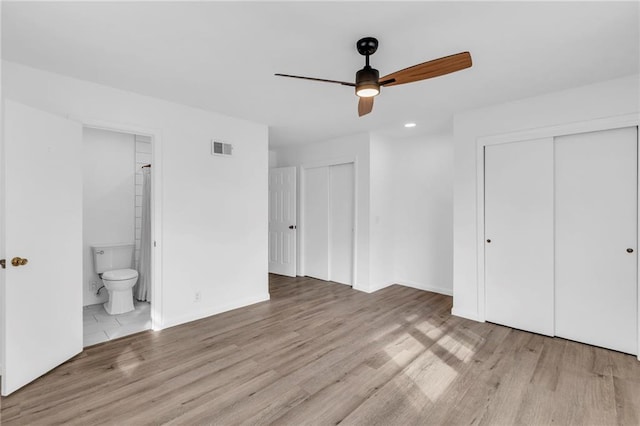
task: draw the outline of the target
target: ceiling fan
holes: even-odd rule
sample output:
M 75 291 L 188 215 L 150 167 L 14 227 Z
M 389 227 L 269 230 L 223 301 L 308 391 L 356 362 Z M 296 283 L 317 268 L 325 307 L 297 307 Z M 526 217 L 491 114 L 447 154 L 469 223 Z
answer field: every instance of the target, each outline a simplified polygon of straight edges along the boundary
M 359 98 L 358 111 L 359 117 L 372 112 L 374 97 L 379 94 L 381 85 L 386 87 L 419 81 L 455 72 L 472 66 L 471 56 L 469 52 L 463 52 L 418 64 L 387 75 L 380 78 L 378 70 L 369 65 L 369 56 L 374 54 L 378 47 L 378 40 L 373 37 L 366 37 L 361 39 L 355 44 L 359 53 L 367 58 L 364 67 L 356 73 L 355 83 L 333 80 L 275 73 L 276 76 L 288 77 L 339 84 L 354 87 L 356 94 Z

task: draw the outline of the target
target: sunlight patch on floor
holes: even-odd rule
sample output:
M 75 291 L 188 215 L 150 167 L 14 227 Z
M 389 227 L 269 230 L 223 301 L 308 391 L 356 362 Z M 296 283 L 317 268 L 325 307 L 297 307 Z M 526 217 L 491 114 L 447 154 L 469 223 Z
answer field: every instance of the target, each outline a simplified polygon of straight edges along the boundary
M 120 353 L 117 357 L 114 363 L 114 367 L 126 377 L 131 377 L 135 371 L 141 363 L 140 359 L 136 356 L 131 357 L 131 351 L 127 350 Z
M 441 395 L 446 391 L 456 378 L 459 375 L 457 371 L 439 358 L 438 357 L 430 367 L 433 374 L 429 374 L 429 380 L 418 380 L 414 382 L 421 390 L 424 395 L 432 402 L 436 402 Z
M 473 357 L 476 351 L 475 346 L 470 346 L 466 339 L 434 329 L 425 333 L 416 328 L 409 329 L 403 336 L 401 345 L 407 348 L 418 349 L 411 360 L 404 360 L 405 364 L 400 364 L 397 360 L 399 355 L 397 346 L 388 346 L 385 350 L 389 357 L 399 365 L 406 365 L 397 379 L 398 383 L 405 383 L 400 387 L 406 390 L 403 395 L 407 403 L 416 409 L 422 409 L 427 400 L 434 403 L 445 394 L 459 376 L 462 369 Z

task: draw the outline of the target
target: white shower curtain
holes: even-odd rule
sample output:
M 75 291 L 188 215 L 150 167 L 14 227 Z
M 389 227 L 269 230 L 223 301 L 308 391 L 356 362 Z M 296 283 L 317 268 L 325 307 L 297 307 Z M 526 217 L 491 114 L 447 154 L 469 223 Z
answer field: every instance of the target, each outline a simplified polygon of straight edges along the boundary
M 141 228 L 140 251 L 138 269 L 139 277 L 135 292 L 135 298 L 140 301 L 151 301 L 150 290 L 151 262 L 151 232 L 150 209 L 151 187 L 151 167 L 145 167 L 143 171 L 142 200 L 141 213 Z

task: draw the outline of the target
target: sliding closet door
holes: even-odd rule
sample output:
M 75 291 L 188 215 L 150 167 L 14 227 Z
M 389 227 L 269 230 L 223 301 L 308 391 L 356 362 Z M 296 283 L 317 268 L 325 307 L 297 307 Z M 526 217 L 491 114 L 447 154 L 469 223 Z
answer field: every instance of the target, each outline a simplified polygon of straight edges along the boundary
M 352 162 L 344 164 L 304 169 L 304 221 L 303 225 L 304 245 L 304 275 L 329 281 L 352 285 L 353 267 L 354 181 L 354 166 Z
M 546 335 L 553 335 L 553 215 L 553 139 L 543 139 L 489 146 L 485 147 L 485 297 L 486 320 Z
M 336 282 L 352 286 L 353 244 L 354 204 L 354 168 L 353 163 L 330 166 L 330 199 L 329 214 L 330 280 Z
M 304 275 L 329 281 L 329 236 L 328 232 L 329 222 L 328 210 L 329 194 L 329 167 L 324 167 L 305 169 L 304 180 L 304 244 Z
M 560 137 L 556 138 L 556 246 L 556 335 L 562 337 L 629 353 L 637 352 L 637 136 L 637 128 L 633 127 Z

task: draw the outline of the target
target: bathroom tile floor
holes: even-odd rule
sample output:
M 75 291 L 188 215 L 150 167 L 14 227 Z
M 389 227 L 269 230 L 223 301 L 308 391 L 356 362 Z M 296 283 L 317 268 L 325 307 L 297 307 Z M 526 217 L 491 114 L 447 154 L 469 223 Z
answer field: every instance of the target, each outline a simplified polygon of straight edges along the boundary
M 134 301 L 135 310 L 127 313 L 116 315 L 109 315 L 104 309 L 102 304 L 91 305 L 83 307 L 83 333 L 84 347 L 93 345 L 146 330 L 151 329 L 150 308 L 150 303 Z

